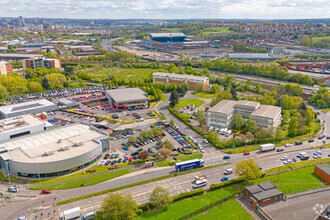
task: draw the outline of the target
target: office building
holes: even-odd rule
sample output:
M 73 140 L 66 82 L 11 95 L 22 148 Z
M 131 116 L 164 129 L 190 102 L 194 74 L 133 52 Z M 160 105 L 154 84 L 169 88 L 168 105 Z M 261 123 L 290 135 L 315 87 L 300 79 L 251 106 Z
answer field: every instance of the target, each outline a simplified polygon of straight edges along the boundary
M 170 84 L 183 85 L 181 84 L 187 83 L 188 84 L 190 89 L 195 90 L 197 89 L 197 85 L 200 83 L 204 84 L 204 89 L 209 83 L 209 79 L 208 77 L 200 76 L 188 75 L 182 74 L 166 73 L 160 72 L 157 72 L 153 73 L 153 83 L 157 83 L 157 82 L 161 83 Z
M 257 102 L 241 100 L 240 101 L 228 100 L 222 100 L 221 102 L 214 106 L 207 112 L 206 117 L 206 123 L 208 127 L 212 126 L 222 128 L 228 128 L 232 126 L 232 120 L 234 114 L 239 113 L 243 118 L 245 122 L 250 118 L 255 121 L 257 125 L 263 128 L 274 127 L 280 125 L 281 121 L 281 108 L 276 106 L 266 105 L 262 105 Z
M 95 128 L 80 124 L 72 124 L 64 127 L 59 127 L 44 131 L 28 135 L 3 142 L 0 145 L 0 166 L 3 172 L 7 174 L 30 178 L 49 177 L 63 175 L 83 168 L 92 164 L 101 157 L 103 151 L 109 150 L 109 138 L 107 134 Z
M 272 44 L 266 43 L 262 43 L 264 44 L 258 44 L 253 46 L 254 49 L 262 49 L 267 51 L 267 53 L 272 54 L 279 54 L 284 53 L 284 51 L 285 47 L 281 45 Z
M 0 62 L 0 75 L 11 75 L 13 73 L 13 69 L 11 64 L 9 62 L 1 61 Z
M 37 58 L 33 58 L 22 60 L 23 69 L 25 70 L 26 69 L 31 68 L 36 70 L 41 67 L 49 69 L 54 68 L 60 68 L 61 70 L 61 60 L 59 59 L 50 59 L 43 57 L 39 57 Z
M 50 111 L 58 110 L 58 106 L 55 104 L 45 99 L 40 99 L 42 100 L 38 100 L 27 102 L 3 106 L 0 107 L 0 118 L 7 118 L 19 116 L 27 114 L 32 114 L 45 112 Z
M 108 99 L 109 104 L 111 104 L 114 108 L 119 109 L 117 108 L 125 109 L 148 108 L 150 105 L 150 101 L 148 97 L 148 93 L 143 90 L 139 88 L 122 88 L 118 89 L 106 90 L 105 94 Z

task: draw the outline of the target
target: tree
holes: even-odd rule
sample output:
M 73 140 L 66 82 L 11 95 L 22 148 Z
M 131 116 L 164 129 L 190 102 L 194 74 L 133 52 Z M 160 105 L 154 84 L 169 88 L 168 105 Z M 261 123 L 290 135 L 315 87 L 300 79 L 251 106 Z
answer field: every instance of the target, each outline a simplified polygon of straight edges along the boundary
M 251 132 L 253 133 L 257 131 L 258 127 L 255 121 L 252 120 L 250 116 L 248 120 L 247 119 L 246 129 Z
M 288 129 L 288 136 L 291 137 L 295 137 L 297 135 L 298 129 L 298 122 L 297 117 L 293 116 L 294 117 L 291 117 Z
M 42 85 L 38 82 L 35 82 L 33 81 L 29 83 L 28 88 L 29 86 L 29 91 L 33 93 L 41 92 L 43 89 Z
M 238 113 L 237 113 L 233 115 L 233 125 L 236 127 L 234 128 L 240 129 L 244 124 L 244 120 L 242 116 Z
M 164 113 L 161 113 L 159 119 L 162 120 L 166 120 L 166 117 Z
M 149 157 L 149 153 L 146 151 L 141 151 L 139 154 L 140 158 L 143 160 L 147 159 Z
M 275 131 L 275 139 L 279 141 L 286 139 L 285 138 L 285 134 L 281 127 L 279 126 L 278 126 Z
M 179 96 L 176 90 L 175 90 L 171 93 L 170 100 L 170 105 L 174 107 L 179 101 Z
M 4 86 L 0 84 L 0 99 L 4 99 L 4 98 L 8 97 L 9 93 L 7 91 L 6 87 L 4 87 Z
M 134 143 L 136 141 L 136 137 L 132 136 L 130 136 L 129 138 L 128 136 L 128 140 L 130 143 Z
M 172 150 L 173 149 L 173 145 L 172 144 L 169 140 L 165 140 L 164 143 L 165 148 L 168 149 Z
M 41 82 L 42 87 L 46 90 L 50 89 L 50 86 L 47 78 L 45 76 L 42 80 L 42 84 Z
M 253 159 L 245 159 L 247 160 L 243 160 L 237 163 L 236 166 L 235 172 L 238 176 L 242 177 L 246 184 L 249 181 L 260 177 L 261 175 L 260 169 Z
M 98 220 L 106 220 L 110 219 L 119 220 L 127 220 L 134 219 L 136 216 L 136 211 L 137 207 L 138 207 L 136 203 L 132 198 L 131 194 L 124 195 L 120 193 L 109 193 L 107 198 L 103 201 L 101 208 L 101 210 L 96 212 L 95 219 Z
M 199 110 L 198 109 L 196 118 L 200 125 L 200 126 L 205 123 L 206 119 L 205 120 L 205 116 L 203 112 L 204 111 Z
M 150 196 L 150 202 L 153 206 L 153 207 L 157 209 L 161 209 L 165 207 L 171 203 L 172 202 L 172 198 L 170 192 L 164 188 L 160 186 L 156 186 L 156 188 L 155 188 Z
M 203 92 L 204 90 L 204 84 L 202 83 L 198 83 L 197 88 L 198 93 L 199 92 Z
M 172 151 L 171 149 L 168 149 L 164 147 L 163 147 L 159 149 L 159 153 L 165 158 L 166 158 L 171 155 Z
M 169 124 L 172 126 L 176 125 L 175 124 L 175 122 L 173 118 L 172 118 Z

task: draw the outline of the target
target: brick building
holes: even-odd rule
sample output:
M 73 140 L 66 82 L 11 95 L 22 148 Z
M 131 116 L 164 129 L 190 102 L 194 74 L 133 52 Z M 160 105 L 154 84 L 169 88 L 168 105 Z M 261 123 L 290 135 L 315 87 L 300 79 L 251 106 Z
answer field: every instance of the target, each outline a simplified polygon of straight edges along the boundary
M 330 165 L 326 164 L 319 164 L 321 165 L 316 165 L 314 169 L 314 173 L 326 181 L 328 182 L 326 183 L 330 183 Z
M 36 70 L 41 67 L 49 69 L 53 68 L 57 68 L 61 69 L 61 60 L 59 59 L 50 59 L 43 57 L 33 57 L 35 58 L 26 59 L 22 60 L 22 65 L 24 70 L 28 68 L 31 68 Z
M 290 69 L 302 70 L 309 71 L 316 71 L 314 70 L 324 71 L 330 68 L 330 61 L 318 61 L 314 62 L 310 61 L 290 61 L 288 62 L 283 62 L 283 66 L 284 66 Z
M 199 83 L 203 83 L 205 88 L 205 86 L 208 86 L 209 82 L 209 78 L 207 77 L 190 75 L 178 74 L 170 73 L 156 72 L 154 73 L 153 74 L 153 83 L 157 83 L 158 82 L 168 84 L 172 84 L 181 85 L 185 83 L 187 83 L 188 84 L 190 89 L 195 90 L 197 90 L 197 86 Z
M 13 69 L 11 64 L 9 62 L 1 61 L 0 62 L 0 75 L 9 75 L 13 73 Z
M 249 186 L 245 188 L 244 194 L 247 198 L 249 202 L 253 207 L 257 209 L 261 206 L 267 205 L 272 203 L 280 201 L 283 199 L 284 193 L 278 189 L 276 187 L 271 181 L 267 181 L 267 182 L 260 183 L 255 185 Z

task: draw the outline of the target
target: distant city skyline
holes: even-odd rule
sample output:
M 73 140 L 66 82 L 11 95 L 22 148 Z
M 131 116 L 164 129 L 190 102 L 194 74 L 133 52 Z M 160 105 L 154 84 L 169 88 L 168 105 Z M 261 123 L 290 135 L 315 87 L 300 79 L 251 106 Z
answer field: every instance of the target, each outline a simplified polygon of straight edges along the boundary
M 329 18 L 330 5 L 330 1 L 326 0 L 293 0 L 289 1 L 285 0 L 164 0 L 160 1 L 156 0 L 95 0 L 91 1 L 85 0 L 54 0 L 46 2 L 45 0 L 24 1 L 20 0 L 2 0 L 0 11 L 1 17 L 36 17 L 59 18 L 96 19 L 194 19 L 306 19 Z

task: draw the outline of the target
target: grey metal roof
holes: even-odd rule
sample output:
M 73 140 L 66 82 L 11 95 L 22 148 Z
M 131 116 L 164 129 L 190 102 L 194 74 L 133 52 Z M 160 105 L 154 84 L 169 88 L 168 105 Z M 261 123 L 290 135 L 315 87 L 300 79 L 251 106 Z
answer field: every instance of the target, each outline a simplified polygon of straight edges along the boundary
M 252 193 L 252 197 L 253 197 L 258 201 L 259 201 L 269 198 L 283 194 L 283 192 L 276 188 L 268 190 L 267 190 L 253 194 Z
M 246 187 L 247 190 L 253 194 L 255 193 L 262 192 L 262 188 L 257 185 L 254 185 Z
M 15 112 L 21 112 L 33 109 L 37 109 L 41 107 L 52 106 L 56 106 L 55 104 L 45 99 L 40 99 L 42 100 L 36 100 L 34 101 L 21 103 L 10 105 L 0 107 L 0 112 L 4 113 L 2 114 L 7 114 Z
M 328 175 L 330 175 L 330 165 L 326 164 L 320 164 L 315 166 L 317 167 Z
M 185 34 L 181 32 L 176 32 L 178 33 L 150 33 L 150 34 L 153 38 L 156 37 L 156 38 L 159 37 L 186 37 L 186 36 Z
M 270 181 L 266 181 L 268 182 L 265 182 L 258 184 L 263 190 L 267 190 L 276 188 L 276 186 Z
M 149 100 L 148 98 L 148 94 L 143 90 L 140 88 L 122 88 L 118 89 L 106 90 L 106 93 L 117 103 L 131 102 L 138 101 Z

